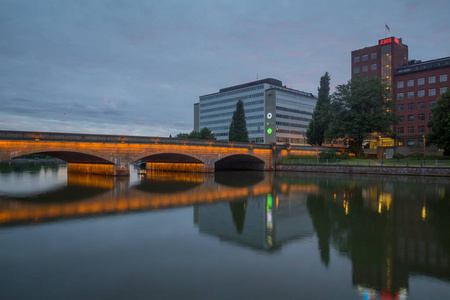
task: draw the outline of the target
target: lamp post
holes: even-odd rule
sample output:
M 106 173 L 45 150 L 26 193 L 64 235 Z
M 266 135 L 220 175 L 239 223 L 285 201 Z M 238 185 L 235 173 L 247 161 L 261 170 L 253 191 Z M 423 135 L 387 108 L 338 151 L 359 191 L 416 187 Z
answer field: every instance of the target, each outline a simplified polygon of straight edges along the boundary
M 426 151 L 425 145 L 426 139 L 424 134 L 423 137 L 423 154 L 424 164 L 425 162 L 425 149 Z

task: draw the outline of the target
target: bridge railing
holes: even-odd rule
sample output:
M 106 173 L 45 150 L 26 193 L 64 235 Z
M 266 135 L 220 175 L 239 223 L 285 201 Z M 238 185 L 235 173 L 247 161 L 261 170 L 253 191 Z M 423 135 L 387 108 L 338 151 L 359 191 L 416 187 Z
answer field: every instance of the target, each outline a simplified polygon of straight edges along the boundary
M 83 134 L 73 133 L 32 132 L 20 131 L 4 131 L 0 130 L 0 140 L 31 141 L 47 141 L 70 142 L 110 143 L 139 144 L 154 144 L 177 145 L 204 146 L 230 147 L 243 148 L 266 149 L 270 149 L 270 145 L 266 144 L 260 144 L 205 140 L 183 139 L 176 138 L 160 137 L 132 136 L 120 135 Z

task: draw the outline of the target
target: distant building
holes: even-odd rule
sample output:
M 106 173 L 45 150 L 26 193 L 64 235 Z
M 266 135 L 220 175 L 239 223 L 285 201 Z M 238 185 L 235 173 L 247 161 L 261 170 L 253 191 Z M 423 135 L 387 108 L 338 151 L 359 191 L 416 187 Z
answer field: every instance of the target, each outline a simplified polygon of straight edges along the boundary
M 391 37 L 379 40 L 377 45 L 359 49 L 351 52 L 351 71 L 352 79 L 356 76 L 376 76 L 386 79 L 388 85 L 392 87 L 391 97 L 396 103 L 396 114 L 399 119 L 399 123 L 393 126 L 393 131 L 397 134 L 397 138 L 381 137 L 376 132 L 370 141 L 370 148 L 377 146 L 404 146 L 412 148 L 409 152 L 422 152 L 423 147 L 424 135 L 428 133 L 427 123 L 432 117 L 430 109 L 436 105 L 436 99 L 448 88 L 448 78 L 450 71 L 450 57 L 442 58 L 423 62 L 419 60 L 408 60 L 408 46 L 402 43 L 402 39 Z
M 305 144 L 305 133 L 312 116 L 317 100 L 312 94 L 284 87 L 281 81 L 271 78 L 265 79 L 221 89 L 216 93 L 200 96 L 199 103 L 194 103 L 194 129 L 200 130 L 206 126 L 213 131 L 217 140 L 228 140 L 228 134 L 232 116 L 235 110 L 237 101 L 242 100 L 244 104 L 247 126 L 250 142 L 259 143 L 282 143 Z

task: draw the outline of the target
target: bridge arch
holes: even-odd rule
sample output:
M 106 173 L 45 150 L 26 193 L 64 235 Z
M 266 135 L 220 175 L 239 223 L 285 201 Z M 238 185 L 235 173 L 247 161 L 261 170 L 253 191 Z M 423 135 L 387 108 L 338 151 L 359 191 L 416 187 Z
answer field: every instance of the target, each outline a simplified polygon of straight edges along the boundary
M 200 159 L 190 155 L 183 154 L 170 152 L 171 153 L 160 153 L 152 154 L 139 158 L 141 160 L 147 162 L 172 163 L 198 163 L 202 164 L 203 163 Z
M 102 157 L 98 156 L 98 152 L 91 153 L 91 151 L 63 151 L 65 150 L 57 151 L 45 151 L 48 149 L 31 149 L 29 150 L 24 150 L 20 152 L 11 153 L 10 158 L 15 158 L 26 155 L 33 154 L 40 154 L 53 157 L 64 161 L 68 163 L 86 163 L 107 164 L 114 164 L 113 160 L 109 160 Z
M 265 162 L 261 159 L 251 155 L 245 154 L 237 154 L 235 155 L 231 155 L 223 158 L 215 162 L 215 171 L 228 170 L 264 170 Z

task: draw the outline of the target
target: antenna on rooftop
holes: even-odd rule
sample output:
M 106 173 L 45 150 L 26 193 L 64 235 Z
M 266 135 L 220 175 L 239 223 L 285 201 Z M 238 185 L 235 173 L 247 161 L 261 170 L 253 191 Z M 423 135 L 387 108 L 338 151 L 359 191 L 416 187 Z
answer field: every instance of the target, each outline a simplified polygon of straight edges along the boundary
M 256 78 L 258 81 L 258 75 L 257 73 Z

